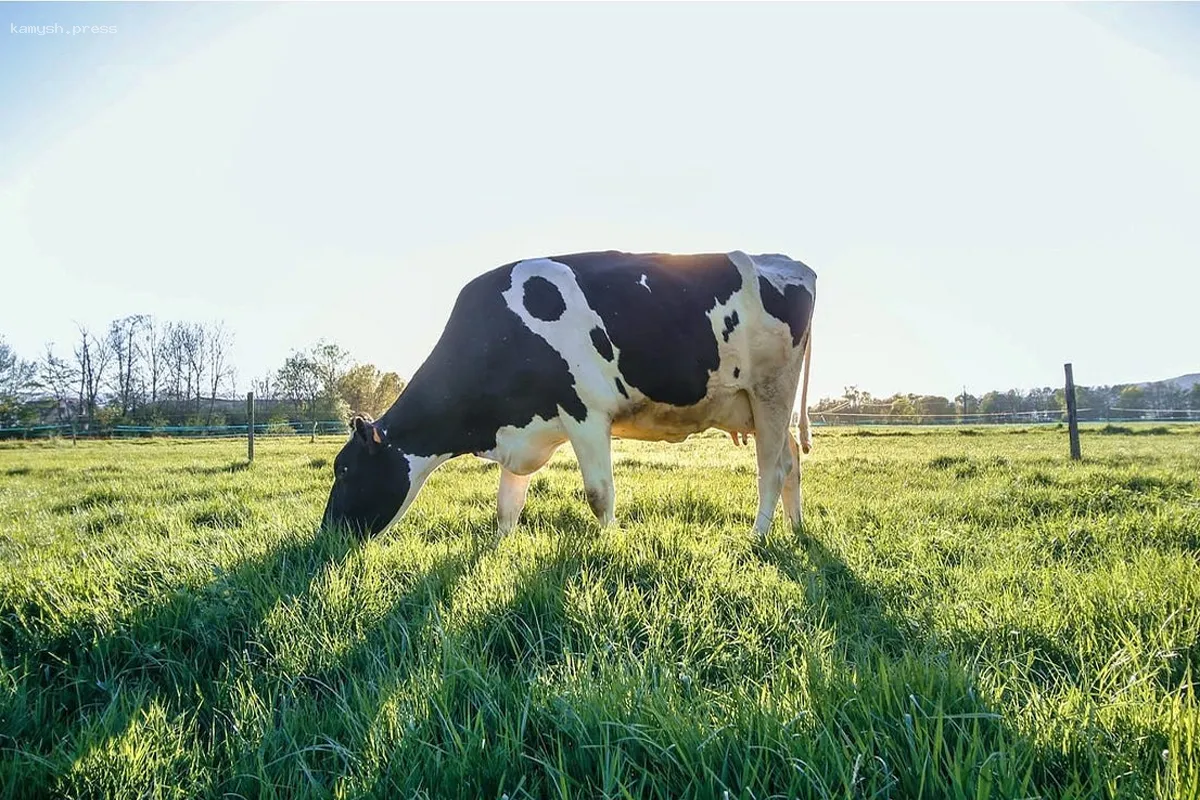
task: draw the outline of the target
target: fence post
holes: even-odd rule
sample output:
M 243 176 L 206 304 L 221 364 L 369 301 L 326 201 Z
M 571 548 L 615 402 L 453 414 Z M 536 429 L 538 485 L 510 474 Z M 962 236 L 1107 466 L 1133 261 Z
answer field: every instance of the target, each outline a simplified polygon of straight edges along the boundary
M 248 462 L 252 463 L 254 456 L 254 447 L 255 421 L 253 392 L 247 392 L 247 411 L 248 433 Z
M 1081 460 L 1081 455 L 1074 383 L 1073 378 L 1072 364 L 1067 362 L 1064 366 L 1065 372 L 1065 397 L 1067 408 L 1070 449 L 1070 456 L 1072 460 Z

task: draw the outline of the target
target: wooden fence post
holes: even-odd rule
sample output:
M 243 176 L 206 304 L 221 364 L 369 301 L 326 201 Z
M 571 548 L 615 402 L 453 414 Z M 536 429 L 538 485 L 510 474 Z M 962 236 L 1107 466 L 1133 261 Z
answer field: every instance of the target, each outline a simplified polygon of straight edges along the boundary
M 1074 383 L 1073 378 L 1072 364 L 1067 362 L 1064 366 L 1065 370 L 1065 397 L 1067 409 L 1070 450 L 1070 456 L 1072 460 L 1081 460 L 1081 455 Z
M 253 392 L 247 392 L 247 412 L 248 434 L 248 462 L 252 462 L 254 457 L 255 413 L 253 396 Z

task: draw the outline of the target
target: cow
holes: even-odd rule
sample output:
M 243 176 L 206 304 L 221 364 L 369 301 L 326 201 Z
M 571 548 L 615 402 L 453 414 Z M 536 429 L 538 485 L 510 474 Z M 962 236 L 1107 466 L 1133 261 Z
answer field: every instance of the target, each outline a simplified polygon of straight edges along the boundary
M 738 250 L 722 253 L 680 254 L 599 251 L 519 260 L 481 273 L 461 288 L 440 338 L 397 399 L 377 421 L 363 414 L 352 417 L 350 437 L 334 460 L 334 479 L 323 516 L 323 525 L 351 527 L 364 537 L 380 534 L 403 517 L 432 472 L 452 458 L 471 454 L 500 464 L 496 524 L 500 535 L 510 532 L 519 520 L 532 476 L 568 441 L 577 458 L 588 503 L 602 529 L 615 522 L 612 438 L 676 443 L 715 427 L 743 440 L 753 433 L 757 460 L 758 507 L 752 534 L 765 538 L 781 496 L 786 518 L 794 526 L 801 524 L 801 452 L 811 451 L 807 398 L 816 274 L 807 265 L 781 254 L 748 255 Z M 797 440 L 789 427 L 801 374 L 803 378 Z

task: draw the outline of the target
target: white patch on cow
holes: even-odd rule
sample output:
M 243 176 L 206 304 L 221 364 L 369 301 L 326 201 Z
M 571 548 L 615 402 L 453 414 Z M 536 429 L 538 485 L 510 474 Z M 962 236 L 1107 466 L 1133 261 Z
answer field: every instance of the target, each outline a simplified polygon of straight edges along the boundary
M 533 474 L 519 475 L 502 468 L 497 498 L 497 530 L 502 535 L 511 532 L 516 525 L 526 501 L 528 490 Z
M 522 427 L 507 425 L 500 428 L 496 435 L 496 447 L 482 456 L 495 462 L 516 475 L 527 475 L 537 471 L 552 457 L 555 451 L 567 438 L 563 424 L 559 417 L 549 420 L 536 415 L 530 423 Z
M 613 343 L 614 360 L 610 362 L 598 354 L 590 336 L 591 329 L 598 327 L 607 334 L 603 321 L 589 305 L 570 268 L 551 259 L 533 259 L 518 263 L 512 268 L 510 287 L 502 293 L 507 305 L 531 331 L 543 339 L 566 360 L 579 398 L 588 409 L 612 415 L 625 399 L 616 389 L 615 380 L 619 375 L 616 365 L 620 352 Z M 557 320 L 545 321 L 532 316 L 524 306 L 524 285 L 531 277 L 540 277 L 552 283 L 563 297 L 566 309 Z
M 733 251 L 729 255 L 736 265 L 738 257 L 747 259 L 759 276 L 764 277 L 774 288 L 783 293 L 788 285 L 800 285 L 807 289 L 815 301 L 815 289 L 816 273 L 806 265 L 785 255 L 777 254 L 764 254 L 748 255 L 740 251 Z
M 652 291 L 648 284 L 647 274 L 642 274 L 639 283 L 639 285 L 643 286 L 648 292 L 652 293 Z

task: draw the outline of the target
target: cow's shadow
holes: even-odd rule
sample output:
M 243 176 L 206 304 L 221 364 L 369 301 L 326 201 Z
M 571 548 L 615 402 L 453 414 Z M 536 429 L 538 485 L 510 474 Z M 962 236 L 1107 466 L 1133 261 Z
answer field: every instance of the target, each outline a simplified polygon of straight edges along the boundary
M 993 789 L 1004 782 L 1021 787 L 1021 796 L 1099 796 L 1108 794 L 1093 752 L 1073 739 L 1053 747 L 1040 743 L 1010 720 L 981 687 L 977 664 L 986 647 L 982 641 L 943 636 L 900 612 L 904 598 L 864 582 L 843 557 L 825 543 L 819 526 L 801 526 L 793 538 L 778 536 L 754 547 L 760 558 L 803 587 L 812 606 L 828 609 L 829 619 L 837 631 L 837 649 L 843 662 L 840 670 L 821 677 L 823 687 L 845 697 L 844 711 L 827 723 L 839 729 L 847 745 L 855 741 L 855 731 L 872 731 L 874 742 L 865 737 L 855 743 L 866 757 L 855 770 L 860 785 L 840 787 L 849 795 L 870 796 L 874 790 L 911 797 L 929 793 L 931 777 L 954 778 L 952 782 L 966 792 L 966 784 Z M 916 748 L 924 761 L 920 771 L 892 771 L 884 747 L 871 751 L 886 738 L 893 745 Z M 1046 650 L 1038 655 L 1064 665 L 1070 660 L 1059 647 L 1043 641 Z M 1039 690 L 1050 690 L 1054 679 L 1034 673 Z M 981 774 L 990 768 L 991 778 Z
M 178 587 L 159 604 L 142 607 L 111 631 L 93 623 L 77 626 L 65 635 L 42 638 L 6 628 L 0 644 L 6 663 L 19 665 L 27 676 L 36 676 L 32 688 L 43 704 L 51 704 L 57 726 L 44 726 L 45 714 L 8 720 L 12 737 L 20 741 L 29 761 L 29 785 L 45 779 L 47 785 L 123 734 L 148 701 L 160 703 L 170 715 L 196 707 L 198 729 L 210 732 L 219 722 L 219 685 L 237 669 L 266 656 L 255 638 L 266 616 L 277 603 L 306 593 L 314 580 L 358 545 L 357 538 L 338 531 L 318 531 L 313 536 L 298 535 L 257 557 L 248 558 L 229 571 L 214 570 L 213 581 L 199 587 Z

